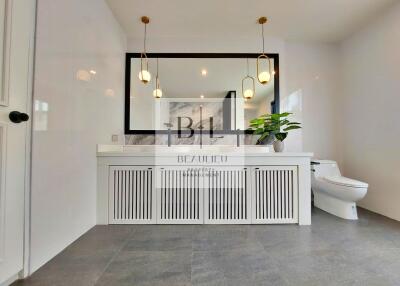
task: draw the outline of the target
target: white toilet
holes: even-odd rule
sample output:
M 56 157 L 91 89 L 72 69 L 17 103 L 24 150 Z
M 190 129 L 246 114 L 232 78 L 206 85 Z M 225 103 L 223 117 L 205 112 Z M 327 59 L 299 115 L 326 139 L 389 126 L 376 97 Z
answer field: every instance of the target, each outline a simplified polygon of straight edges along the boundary
M 327 160 L 312 160 L 312 176 L 311 180 L 314 197 L 314 205 L 323 210 L 339 217 L 346 219 L 354 220 L 358 219 L 357 213 L 356 202 L 363 198 L 367 194 L 368 184 L 363 182 L 347 178 L 342 176 L 336 162 Z

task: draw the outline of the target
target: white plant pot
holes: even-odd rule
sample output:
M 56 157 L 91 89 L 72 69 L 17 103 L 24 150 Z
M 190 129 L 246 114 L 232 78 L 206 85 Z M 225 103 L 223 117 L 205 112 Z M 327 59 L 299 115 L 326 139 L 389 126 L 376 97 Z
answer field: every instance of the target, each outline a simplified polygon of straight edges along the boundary
M 279 140 L 275 140 L 277 141 L 274 141 L 273 146 L 275 152 L 283 152 L 284 148 L 284 142 Z

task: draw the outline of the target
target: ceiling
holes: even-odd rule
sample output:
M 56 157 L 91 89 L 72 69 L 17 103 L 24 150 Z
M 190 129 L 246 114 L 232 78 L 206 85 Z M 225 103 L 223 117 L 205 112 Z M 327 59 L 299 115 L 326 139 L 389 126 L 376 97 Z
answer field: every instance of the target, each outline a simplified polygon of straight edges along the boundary
M 265 36 L 291 40 L 312 41 L 330 43 L 339 41 L 347 37 L 371 20 L 397 0 L 200 0 L 107 0 L 108 4 L 129 38 L 143 37 L 143 27 L 140 21 L 141 16 L 146 15 L 151 18 L 151 37 L 174 37 L 178 38 L 193 37 L 256 37 L 260 35 L 260 30 L 256 25 L 257 17 L 266 16 L 270 19 L 265 28 Z

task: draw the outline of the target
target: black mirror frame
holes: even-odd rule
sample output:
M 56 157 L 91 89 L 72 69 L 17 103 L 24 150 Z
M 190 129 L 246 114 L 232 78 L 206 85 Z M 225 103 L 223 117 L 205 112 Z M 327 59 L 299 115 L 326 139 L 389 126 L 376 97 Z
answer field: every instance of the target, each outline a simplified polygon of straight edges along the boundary
M 124 129 L 126 135 L 139 135 L 172 134 L 177 134 L 179 130 L 130 130 L 130 99 L 131 77 L 131 58 L 140 58 L 141 54 L 139 53 L 126 53 L 125 68 L 125 102 Z M 147 53 L 147 58 L 245 58 L 256 58 L 261 54 L 251 53 Z M 274 60 L 274 69 L 275 73 L 274 78 L 274 97 L 272 113 L 279 113 L 280 100 L 279 71 L 279 54 L 275 53 L 267 53 L 266 55 Z M 206 133 L 223 134 L 238 134 L 238 132 L 242 134 L 252 134 L 252 131 L 246 130 L 195 130 L 195 134 L 199 133 L 208 134 Z M 187 130 L 182 130 L 181 133 L 185 134 Z

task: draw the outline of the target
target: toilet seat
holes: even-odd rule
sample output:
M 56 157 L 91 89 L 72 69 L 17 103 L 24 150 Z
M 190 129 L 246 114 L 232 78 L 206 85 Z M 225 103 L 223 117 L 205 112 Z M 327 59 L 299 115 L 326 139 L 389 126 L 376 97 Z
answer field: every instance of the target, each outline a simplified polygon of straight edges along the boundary
M 325 176 L 321 178 L 328 182 L 336 185 L 343 186 L 358 188 L 367 188 L 368 186 L 368 184 L 363 182 L 348 178 L 340 176 Z

